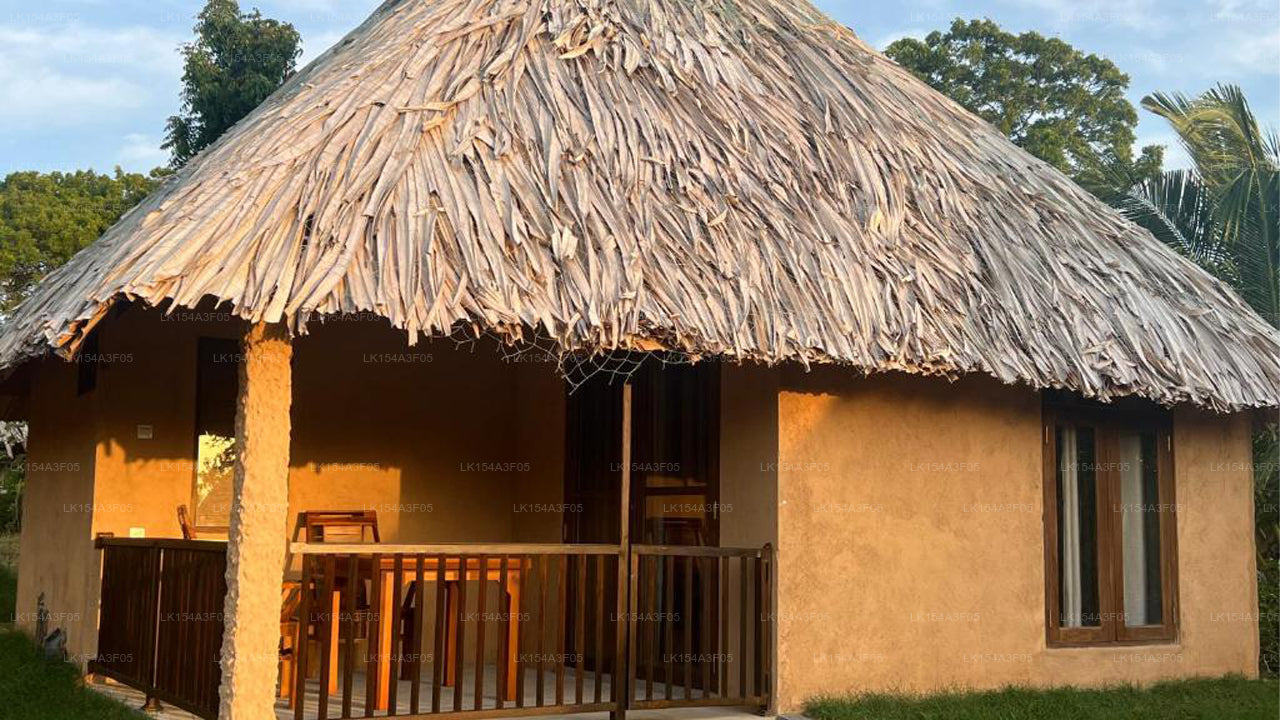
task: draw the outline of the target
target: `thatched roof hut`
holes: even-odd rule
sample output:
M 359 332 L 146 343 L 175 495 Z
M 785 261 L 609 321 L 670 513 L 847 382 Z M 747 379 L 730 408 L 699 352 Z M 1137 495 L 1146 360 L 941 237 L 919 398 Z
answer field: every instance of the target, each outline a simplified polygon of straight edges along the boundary
M 415 338 L 473 326 L 515 341 L 535 331 L 554 338 L 563 350 L 655 349 L 762 362 L 840 363 L 860 369 L 956 374 L 971 372 L 1103 398 L 1132 394 L 1168 404 L 1186 401 L 1221 410 L 1280 405 L 1280 337 L 1227 288 L 881 55 L 803 0 L 727 0 L 713 4 L 654 0 L 389 0 L 343 41 L 318 59 L 69 264 L 51 275 L 11 318 L 0 341 L 0 365 L 10 366 L 49 349 L 71 352 L 113 304 L 124 299 L 187 308 L 211 297 L 248 320 L 287 323 L 296 333 L 327 313 L 374 312 Z

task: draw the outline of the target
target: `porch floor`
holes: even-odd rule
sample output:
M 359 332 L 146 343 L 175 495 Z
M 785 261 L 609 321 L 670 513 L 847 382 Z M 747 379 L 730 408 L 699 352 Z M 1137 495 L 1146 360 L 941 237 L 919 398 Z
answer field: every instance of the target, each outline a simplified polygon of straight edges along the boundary
M 733 720 L 760 719 L 759 715 L 751 711 L 737 708 L 687 708 L 656 710 L 628 710 L 628 720 Z M 86 686 L 133 708 L 141 708 L 146 697 L 140 691 L 112 682 Z M 364 675 L 357 672 L 353 683 L 352 716 L 364 716 Z M 484 709 L 496 708 L 496 668 L 491 665 L 486 668 Z M 319 680 L 308 680 L 303 717 L 315 719 L 318 699 Z M 165 704 L 163 711 L 150 715 L 159 720 L 200 720 L 194 716 Z M 411 682 L 400 681 L 397 704 L 398 714 L 406 715 L 410 706 Z M 544 704 L 552 704 L 555 696 L 555 672 L 545 672 L 543 676 Z M 565 668 L 565 702 L 573 702 L 576 685 L 575 669 Z M 532 671 L 527 671 L 525 679 L 525 705 L 536 705 L 536 691 Z M 276 706 L 277 720 L 293 720 L 296 711 L 281 699 Z M 587 671 L 584 675 L 584 702 L 589 702 L 594 695 L 594 674 Z M 420 706 L 429 711 L 431 687 L 429 679 L 420 686 Z M 441 688 L 441 710 L 452 710 L 454 688 Z M 462 689 L 464 709 L 471 709 L 474 696 L 474 685 L 467 681 Z M 342 696 L 340 692 L 329 697 L 330 717 L 340 715 Z M 586 720 L 608 720 L 608 712 L 573 715 Z M 611 689 L 611 677 L 606 673 L 602 679 L 602 697 L 609 697 Z M 654 699 L 665 697 L 665 685 L 654 682 Z M 643 698 L 645 686 L 643 679 L 638 682 L 637 696 Z M 683 688 L 673 687 L 673 698 L 683 697 Z M 375 717 L 384 717 L 386 712 L 376 712 Z

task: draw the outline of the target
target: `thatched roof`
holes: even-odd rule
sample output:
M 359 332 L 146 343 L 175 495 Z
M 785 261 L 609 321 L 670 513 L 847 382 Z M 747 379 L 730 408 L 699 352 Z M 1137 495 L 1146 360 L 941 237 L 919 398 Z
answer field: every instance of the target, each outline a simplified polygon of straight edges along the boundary
M 53 347 L 67 351 L 121 298 L 170 307 L 193 306 L 210 295 L 250 320 L 288 323 L 296 332 L 321 314 L 372 311 L 416 337 L 473 326 L 515 340 L 535 330 L 570 350 L 645 348 L 768 362 L 843 363 L 866 371 L 971 372 L 1103 398 L 1134 393 L 1164 403 L 1189 401 L 1221 410 L 1280 405 L 1280 338 L 1231 291 L 876 52 L 802 0 L 392 0 L 87 249 L 49 277 L 13 317 L 0 341 L 0 366 Z

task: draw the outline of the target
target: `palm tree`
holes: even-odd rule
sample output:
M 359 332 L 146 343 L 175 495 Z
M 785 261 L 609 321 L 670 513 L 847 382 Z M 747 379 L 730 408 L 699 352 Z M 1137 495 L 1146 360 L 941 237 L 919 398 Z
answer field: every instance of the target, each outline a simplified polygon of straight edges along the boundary
M 1267 322 L 1280 329 L 1280 226 L 1280 138 L 1273 129 L 1262 131 L 1239 86 L 1221 85 L 1191 100 L 1180 94 L 1155 93 L 1141 101 L 1144 108 L 1167 119 L 1192 161 L 1193 169 L 1169 171 L 1114 196 L 1111 201 L 1131 219 L 1150 230 L 1157 237 L 1232 286 Z
M 1132 220 L 1147 228 L 1158 238 L 1231 286 L 1271 325 L 1280 328 L 1280 153 L 1280 141 L 1274 129 L 1262 132 L 1239 86 L 1221 85 L 1191 100 L 1180 94 L 1154 94 L 1141 101 L 1144 108 L 1167 119 L 1192 161 L 1193 169 L 1168 171 L 1144 183 L 1117 185 L 1128 190 L 1100 194 Z M 1280 667 L 1276 618 L 1280 608 L 1280 514 L 1277 510 L 1277 493 L 1280 483 L 1280 434 L 1274 421 L 1255 434 L 1255 515 L 1260 598 L 1261 670 L 1274 675 Z

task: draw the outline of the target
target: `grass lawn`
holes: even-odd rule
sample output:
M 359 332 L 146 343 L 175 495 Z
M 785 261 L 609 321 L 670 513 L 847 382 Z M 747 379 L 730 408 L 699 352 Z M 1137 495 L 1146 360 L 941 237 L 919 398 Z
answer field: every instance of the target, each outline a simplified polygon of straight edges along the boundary
M 1249 680 L 1239 676 L 1219 679 L 1189 680 L 1164 683 L 1144 689 L 1121 687 L 1100 690 L 1060 689 L 1037 690 L 1016 688 L 980 693 L 956 693 L 926 696 L 872 695 L 824 698 L 810 701 L 805 713 L 816 720 L 1074 720 L 1084 719 L 1119 720 L 1157 719 L 1162 720 L 1275 720 L 1280 714 L 1280 683 L 1275 679 Z
M 13 621 L 16 603 L 17 575 L 17 543 L 18 537 L 14 535 L 0 535 L 0 630 Z
M 16 560 L 17 536 L 0 536 L 0 720 L 145 720 L 145 716 L 81 686 L 79 672 L 74 666 L 64 663 L 46 661 L 41 657 L 30 638 L 21 633 L 7 629 L 13 618 L 17 575 Z
M 146 716 L 82 687 L 77 669 L 69 664 L 43 660 L 28 637 L 18 632 L 0 630 L 0 717 L 27 720 L 144 720 Z

